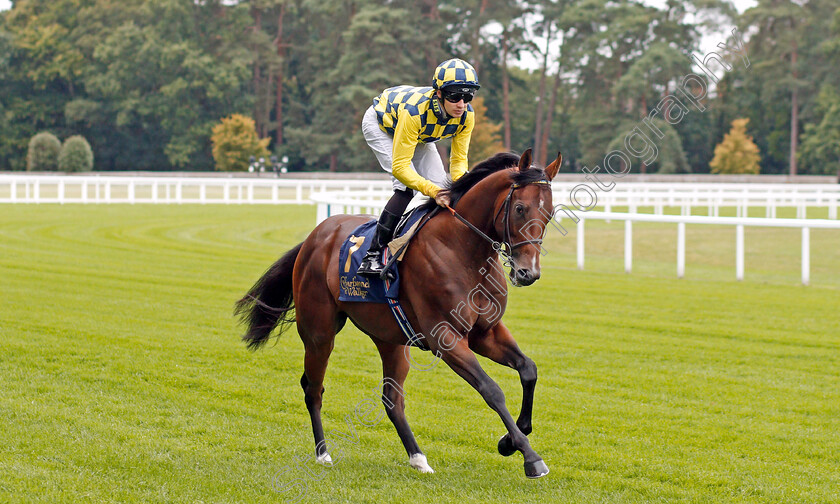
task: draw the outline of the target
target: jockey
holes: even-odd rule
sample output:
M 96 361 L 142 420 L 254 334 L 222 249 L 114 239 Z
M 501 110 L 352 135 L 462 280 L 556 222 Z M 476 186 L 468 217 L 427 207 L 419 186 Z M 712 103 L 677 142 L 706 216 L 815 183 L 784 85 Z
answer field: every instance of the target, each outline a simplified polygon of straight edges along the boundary
M 383 169 L 391 174 L 394 193 L 382 211 L 372 243 L 357 272 L 360 275 L 380 275 L 384 267 L 381 256 L 382 249 L 390 241 L 396 225 L 416 191 L 436 200 L 439 205 L 446 206 L 449 202 L 448 193 L 441 189 L 447 179 L 441 158 L 433 143 L 452 136 L 450 160 L 450 176 L 454 182 L 468 170 L 468 149 L 476 115 L 469 103 L 480 87 L 475 69 L 468 63 L 459 59 L 450 59 L 440 64 L 435 70 L 431 87 L 396 86 L 385 90 L 373 100 L 373 105 L 365 112 L 362 123 L 364 137 Z

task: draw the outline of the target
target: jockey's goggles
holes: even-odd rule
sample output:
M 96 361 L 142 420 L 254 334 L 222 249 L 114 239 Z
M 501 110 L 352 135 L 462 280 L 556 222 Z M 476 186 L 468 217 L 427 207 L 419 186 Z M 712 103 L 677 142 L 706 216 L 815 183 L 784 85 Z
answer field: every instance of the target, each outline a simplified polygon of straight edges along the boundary
M 443 92 L 443 96 L 446 101 L 453 103 L 457 103 L 462 100 L 466 103 L 468 103 L 473 99 L 474 95 L 474 91 L 465 93 L 459 92 Z

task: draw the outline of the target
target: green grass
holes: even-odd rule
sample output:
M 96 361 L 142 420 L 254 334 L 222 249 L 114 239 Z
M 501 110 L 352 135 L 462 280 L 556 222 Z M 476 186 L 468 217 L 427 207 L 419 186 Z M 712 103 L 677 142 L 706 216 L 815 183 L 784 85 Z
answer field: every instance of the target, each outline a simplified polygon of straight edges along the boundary
M 505 319 L 525 352 L 540 366 L 531 444 L 544 457 L 552 472 L 536 482 L 524 479 L 521 455 L 503 459 L 494 450 L 502 425 L 473 389 L 443 366 L 408 375 L 407 415 L 436 475 L 421 475 L 410 469 L 402 446 L 387 418 L 369 428 L 355 421 L 358 442 L 338 442 L 343 458 L 330 470 L 306 462 L 312 451 L 311 431 L 298 382 L 302 369 L 302 343 L 293 331 L 254 355 L 240 343 L 231 305 L 279 255 L 306 236 L 314 220 L 313 207 L 0 205 L 0 388 L 0 502 L 219 502 L 280 503 L 304 490 L 304 502 L 698 502 L 837 502 L 840 498 L 840 340 L 837 311 L 840 294 L 840 233 L 812 231 L 812 286 L 799 286 L 798 230 L 747 229 L 746 281 L 734 281 L 734 230 L 717 227 L 688 227 L 686 279 L 675 279 L 675 225 L 635 225 L 634 274 L 623 274 L 623 223 L 587 222 L 587 270 L 575 270 L 574 233 L 549 233 L 542 279 L 530 288 L 513 290 Z M 380 362 L 373 343 L 350 326 L 337 339 L 327 376 L 323 418 L 328 432 L 346 432 L 345 420 L 380 381 Z M 522 394 L 516 372 L 482 360 L 487 371 L 500 383 L 515 416 Z M 278 493 L 274 485 L 300 485 Z

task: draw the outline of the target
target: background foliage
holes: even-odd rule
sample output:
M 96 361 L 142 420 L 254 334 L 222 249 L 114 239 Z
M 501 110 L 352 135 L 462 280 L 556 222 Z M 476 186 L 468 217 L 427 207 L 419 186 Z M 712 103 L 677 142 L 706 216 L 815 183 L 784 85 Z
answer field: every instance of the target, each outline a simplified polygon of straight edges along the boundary
M 715 155 L 710 163 L 710 167 L 713 173 L 739 174 L 743 173 L 752 174 L 758 173 L 760 157 L 757 147 L 750 136 L 746 134 L 746 129 L 749 119 L 737 119 L 732 122 L 732 128 L 724 137 L 723 141 L 715 148 Z
M 94 158 L 92 150 L 89 144 L 85 138 L 79 135 L 75 135 L 65 140 L 58 157 L 58 167 L 60 171 L 67 172 L 83 172 L 92 171 L 94 163 Z
M 61 148 L 61 142 L 55 135 L 49 132 L 40 132 L 31 138 L 28 144 L 26 163 L 27 171 L 56 171 L 58 168 L 58 160 Z
M 544 162 L 562 148 L 569 172 L 600 163 L 612 142 L 651 112 L 692 68 L 687 54 L 698 54 L 702 33 L 737 26 L 747 42 L 749 68 L 720 51 L 733 67 L 704 100 L 705 113 L 692 113 L 668 131 L 657 162 L 643 168 L 647 171 L 708 172 L 713 151 L 735 118 L 750 118 L 748 131 L 761 151 L 761 173 L 835 173 L 840 169 L 837 131 L 840 77 L 840 14 L 836 0 L 762 0 L 739 16 L 727 0 L 670 0 L 656 8 L 636 0 L 383 1 L 379 0 L 202 0 L 15 0 L 10 11 L 0 12 L 0 169 L 25 170 L 27 142 L 37 132 L 50 129 L 62 139 L 78 133 L 91 141 L 99 170 L 211 170 L 214 166 L 210 142 L 212 127 L 224 117 L 237 113 L 253 118 L 259 138 L 270 139 L 271 152 L 289 157 L 291 170 L 376 170 L 376 165 L 359 132 L 360 115 L 383 88 L 398 84 L 427 85 L 434 65 L 451 56 L 463 57 L 477 66 L 487 118 L 478 128 L 496 129 L 504 147 L 521 151 L 533 146 L 538 160 Z M 537 64 L 534 71 L 516 67 L 520 55 Z
M 255 123 L 253 119 L 239 114 L 234 114 L 224 119 L 213 128 L 212 141 L 213 146 L 212 151 L 216 169 L 220 171 L 244 171 L 248 170 L 250 156 L 267 158 L 269 154 L 267 147 L 270 139 L 259 139 L 255 129 Z

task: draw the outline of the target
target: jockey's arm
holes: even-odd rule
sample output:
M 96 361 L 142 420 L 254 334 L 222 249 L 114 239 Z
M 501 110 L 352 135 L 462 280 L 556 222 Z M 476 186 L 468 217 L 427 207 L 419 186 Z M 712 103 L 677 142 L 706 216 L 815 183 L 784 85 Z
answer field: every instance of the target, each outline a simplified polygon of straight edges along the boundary
M 411 162 L 418 140 L 420 128 L 420 117 L 404 114 L 397 123 L 394 134 L 392 158 L 392 175 L 409 188 L 417 190 L 433 199 L 440 190 L 437 185 L 419 175 L 411 166 Z
M 464 129 L 453 138 L 450 157 L 450 175 L 453 181 L 457 180 L 465 174 L 468 169 L 468 154 L 471 135 L 474 125 L 474 113 L 468 113 Z

